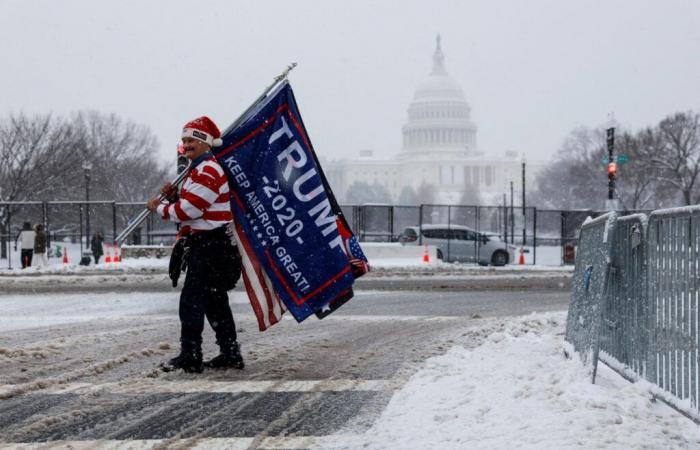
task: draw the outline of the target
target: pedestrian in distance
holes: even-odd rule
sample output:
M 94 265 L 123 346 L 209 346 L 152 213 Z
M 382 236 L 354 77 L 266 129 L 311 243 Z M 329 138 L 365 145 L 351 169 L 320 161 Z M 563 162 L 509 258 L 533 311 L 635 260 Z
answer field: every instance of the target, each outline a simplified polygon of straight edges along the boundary
M 35 231 L 33 230 L 30 222 L 24 222 L 23 227 L 15 242 L 15 252 L 19 244 L 21 252 L 21 259 L 22 269 L 32 266 L 31 265 L 34 250 L 35 238 Z
M 90 247 L 94 258 L 95 264 L 98 264 L 101 257 L 104 253 L 103 246 L 104 239 L 101 232 L 96 232 L 93 236 L 90 243 Z
M 48 266 L 47 249 L 47 236 L 44 230 L 43 224 L 36 224 L 34 228 L 35 232 L 33 264 L 38 267 Z
M 225 173 L 211 152 L 211 147 L 221 145 L 220 131 L 210 118 L 202 116 L 186 124 L 182 132 L 182 141 L 185 155 L 191 162 L 191 168 L 179 192 L 169 182 L 162 187 L 161 192 L 167 199 L 163 203 L 156 197 L 147 202 L 148 209 L 157 213 L 162 219 L 180 223 L 180 229 L 171 260 L 171 277 L 175 287 L 181 268 L 186 271 L 185 281 L 180 295 L 179 314 L 181 325 L 180 354 L 162 365 L 164 371 L 182 369 L 187 372 L 201 372 L 203 367 L 244 369 L 244 362 L 240 352 L 234 320 L 228 301 L 227 291 L 233 288 L 240 277 L 241 261 L 237 248 L 232 241 L 229 228 L 233 221 L 229 200 L 229 186 Z M 205 316 L 213 328 L 221 354 L 204 363 L 201 347 Z

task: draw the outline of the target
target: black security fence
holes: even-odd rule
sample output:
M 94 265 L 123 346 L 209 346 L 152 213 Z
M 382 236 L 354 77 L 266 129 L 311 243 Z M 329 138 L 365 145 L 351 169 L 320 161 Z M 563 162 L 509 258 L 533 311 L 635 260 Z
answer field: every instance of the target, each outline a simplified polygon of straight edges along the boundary
M 587 216 L 597 217 L 601 212 L 593 211 L 543 210 L 532 207 L 481 206 L 428 204 L 416 206 L 377 204 L 342 205 L 341 209 L 352 229 L 362 242 L 401 242 L 405 244 L 423 244 L 424 233 L 415 230 L 448 228 L 449 232 L 443 233 L 451 251 L 465 236 L 474 239 L 477 248 L 484 237 L 501 240 L 515 251 L 515 258 L 508 262 L 516 262 L 521 251 L 526 252 L 528 264 L 572 264 L 580 228 Z M 0 258 L 7 258 L 24 223 L 29 222 L 32 226 L 41 222 L 48 231 L 49 242 L 69 242 L 80 245 L 81 251 L 88 249 L 90 237 L 98 232 L 102 234 L 106 243 L 110 243 L 144 207 L 144 202 L 131 203 L 108 201 L 53 201 L 47 202 L 27 201 L 23 202 L 0 202 Z M 151 215 L 127 240 L 126 244 L 147 245 L 170 245 L 174 240 L 177 230 L 173 223 L 160 220 Z M 405 242 L 412 229 L 417 241 Z
M 105 243 L 111 243 L 121 230 L 144 209 L 144 202 L 133 203 L 106 201 L 91 201 L 87 202 L 61 201 L 39 202 L 30 201 L 26 202 L 0 202 L 0 259 L 9 259 L 12 253 L 18 251 L 15 247 L 20 232 L 27 223 L 33 228 L 37 224 L 42 224 L 47 233 L 48 244 L 61 243 L 79 244 L 81 253 L 88 250 L 90 238 L 97 233 L 102 234 Z M 173 242 L 176 232 L 176 225 L 150 217 L 129 237 L 128 244 L 169 244 Z

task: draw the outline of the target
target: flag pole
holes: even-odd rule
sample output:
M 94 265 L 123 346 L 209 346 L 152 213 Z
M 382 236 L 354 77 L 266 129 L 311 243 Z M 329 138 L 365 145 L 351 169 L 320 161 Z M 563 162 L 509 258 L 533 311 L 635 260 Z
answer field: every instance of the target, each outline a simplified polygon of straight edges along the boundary
M 263 99 L 280 83 L 284 81 L 288 76 L 289 72 L 297 66 L 297 62 L 291 62 L 284 71 L 274 78 L 272 84 L 269 85 L 263 92 L 233 123 L 222 132 L 222 136 L 226 134 L 237 127 L 247 116 L 250 111 Z
M 246 117 L 251 110 L 274 89 L 277 85 L 285 80 L 288 76 L 289 72 L 297 66 L 297 62 L 291 62 L 283 72 L 273 79 L 273 83 L 268 86 L 257 99 L 221 134 L 224 135 L 239 125 Z M 114 240 L 117 245 L 121 245 L 128 236 L 149 216 L 151 211 L 146 208 L 133 220 L 129 224 Z M 184 169 L 172 183 L 175 187 L 186 177 L 191 167 L 191 161 L 185 170 Z M 162 200 L 166 197 L 161 193 L 158 200 Z

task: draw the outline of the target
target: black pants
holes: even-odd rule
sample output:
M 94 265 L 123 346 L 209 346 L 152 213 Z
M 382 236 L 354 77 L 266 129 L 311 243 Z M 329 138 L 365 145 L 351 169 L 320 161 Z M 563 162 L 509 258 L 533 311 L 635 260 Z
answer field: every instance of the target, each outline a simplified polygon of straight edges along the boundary
M 31 265 L 32 260 L 33 256 L 33 249 L 21 249 L 21 258 L 22 268 L 30 267 Z
M 200 240 L 192 239 L 187 257 L 187 269 L 185 281 L 180 297 L 179 312 L 181 323 L 181 337 L 183 346 L 200 346 L 202 341 L 202 334 L 204 326 L 205 316 L 215 332 L 217 341 L 220 345 L 237 341 L 235 325 L 229 304 L 226 290 L 220 287 L 213 275 L 218 269 L 218 263 L 224 246 L 231 245 L 224 233 L 218 233 Z

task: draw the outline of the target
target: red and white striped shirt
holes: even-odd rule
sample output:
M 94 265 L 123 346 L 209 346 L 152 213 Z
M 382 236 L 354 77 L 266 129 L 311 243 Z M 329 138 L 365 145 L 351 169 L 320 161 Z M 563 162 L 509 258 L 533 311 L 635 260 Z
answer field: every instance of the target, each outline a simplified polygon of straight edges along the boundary
M 179 223 L 188 228 L 194 232 L 212 230 L 226 225 L 233 220 L 229 199 L 229 187 L 227 178 L 222 168 L 213 156 L 209 156 L 191 169 L 180 191 L 178 202 L 160 204 L 157 209 L 158 214 L 164 219 Z

